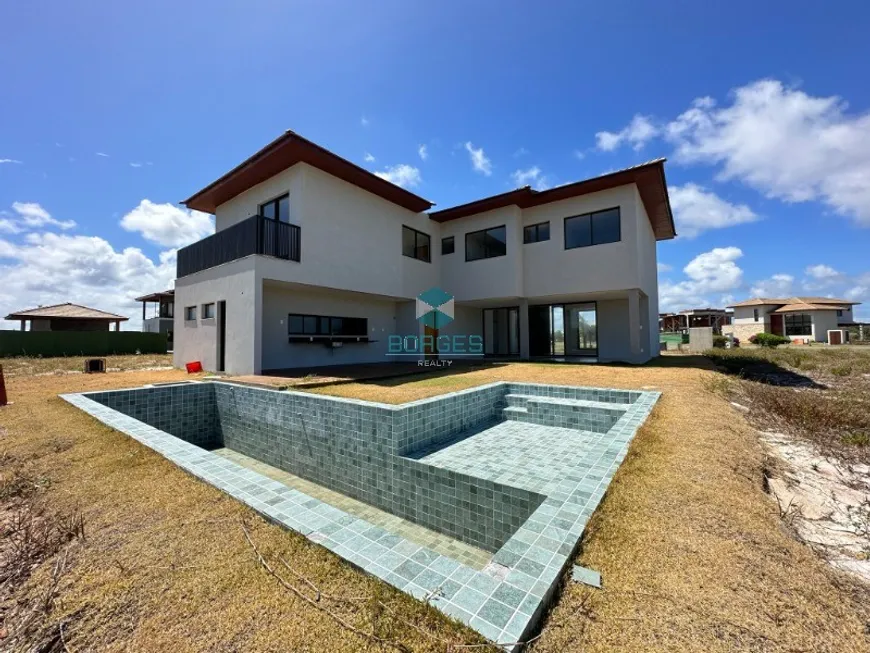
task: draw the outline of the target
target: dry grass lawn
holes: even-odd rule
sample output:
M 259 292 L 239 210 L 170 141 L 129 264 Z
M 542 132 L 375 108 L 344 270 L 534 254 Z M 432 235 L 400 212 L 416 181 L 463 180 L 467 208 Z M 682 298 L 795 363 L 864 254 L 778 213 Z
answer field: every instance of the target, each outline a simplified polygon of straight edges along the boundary
M 342 627 L 328 614 L 290 594 L 259 567 L 239 524 L 247 518 L 254 541 L 280 570 L 279 556 L 327 594 L 365 599 L 343 603 L 324 597 L 319 604 L 348 624 L 416 651 L 446 651 L 451 644 L 479 643 L 475 634 L 354 569 L 324 549 L 257 518 L 250 510 L 58 399 L 57 393 L 139 385 L 184 377 L 183 372 L 130 372 L 103 375 L 13 376 L 7 383 L 13 405 L 0 410 L 0 497 L 7 526 L 16 507 L 44 505 L 39 522 L 63 525 L 56 552 L 34 559 L 23 580 L 0 582 L 0 650 L 265 651 L 395 650 Z M 764 457 L 753 431 L 724 399 L 706 389 L 716 372 L 701 368 L 703 359 L 684 357 L 645 367 L 515 364 L 460 374 L 336 386 L 315 391 L 396 403 L 500 379 L 663 390 L 662 400 L 640 432 L 588 531 L 577 562 L 601 571 L 605 589 L 593 590 L 567 582 L 533 651 L 867 651 L 870 647 L 870 598 L 848 578 L 833 571 L 790 535 L 763 486 Z M 69 533 L 69 515 L 83 515 L 84 537 Z M 285 570 L 286 579 L 304 589 L 304 582 Z M 0 541 L 0 557 L 10 550 Z
M 7 378 L 45 374 L 54 374 L 74 372 L 82 372 L 85 361 L 93 357 L 22 357 L 0 358 L 0 363 Z M 139 355 L 109 356 L 105 357 L 107 369 L 124 371 L 172 366 L 172 354 L 143 354 Z

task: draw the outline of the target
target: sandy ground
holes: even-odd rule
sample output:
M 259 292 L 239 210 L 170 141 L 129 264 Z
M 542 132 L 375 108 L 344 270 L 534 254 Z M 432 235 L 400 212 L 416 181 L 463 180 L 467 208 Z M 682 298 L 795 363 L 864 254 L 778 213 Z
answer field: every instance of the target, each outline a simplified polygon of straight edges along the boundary
M 371 634 L 415 651 L 482 650 L 454 648 L 479 642 L 474 633 L 361 573 L 305 539 L 259 520 L 250 510 L 58 399 L 57 393 L 138 385 L 187 377 L 179 371 L 127 372 L 103 375 L 15 376 L 7 382 L 12 406 L 0 410 L 0 449 L 5 477 L 13 468 L 40 482 L 36 498 L 58 513 L 82 513 L 86 535 L 34 566 L 29 580 L 0 590 L 0 650 L 26 650 L 16 630 L 23 614 L 44 599 L 59 561 L 66 555 L 64 571 L 34 639 L 64 631 L 55 650 L 218 651 L 313 651 L 398 650 L 391 644 L 372 643 Z M 756 434 L 728 402 L 705 388 L 714 374 L 702 358 L 680 357 L 647 367 L 514 364 L 499 368 L 424 379 L 404 379 L 321 388 L 316 391 L 396 403 L 500 379 L 662 390 L 663 398 L 636 439 L 609 492 L 590 524 L 577 562 L 602 572 L 602 590 L 566 582 L 533 651 L 868 651 L 869 598 L 846 574 L 835 571 L 792 535 L 764 486 L 765 452 Z M 305 589 L 305 578 L 333 597 L 313 605 L 281 586 L 259 566 L 239 524 L 246 518 L 253 539 L 278 569 L 284 558 L 295 571 L 284 571 L 285 580 Z

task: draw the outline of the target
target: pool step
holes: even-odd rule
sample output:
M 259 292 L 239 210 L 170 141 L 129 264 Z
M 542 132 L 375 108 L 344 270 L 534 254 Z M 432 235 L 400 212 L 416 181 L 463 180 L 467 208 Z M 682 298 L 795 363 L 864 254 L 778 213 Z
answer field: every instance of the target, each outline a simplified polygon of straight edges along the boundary
M 503 417 L 507 420 L 524 422 L 548 426 L 555 426 L 602 433 L 606 433 L 625 413 L 628 406 L 621 406 L 608 403 L 543 396 L 516 394 L 508 394 L 506 397 L 507 407 L 503 409 Z

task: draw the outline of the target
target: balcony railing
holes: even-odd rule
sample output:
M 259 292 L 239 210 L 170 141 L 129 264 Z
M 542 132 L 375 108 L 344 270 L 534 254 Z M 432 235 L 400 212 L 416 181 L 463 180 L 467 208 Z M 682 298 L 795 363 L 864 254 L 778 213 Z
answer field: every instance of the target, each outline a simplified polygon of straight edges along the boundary
M 265 255 L 300 262 L 301 244 L 301 231 L 299 226 L 258 216 L 252 216 L 236 224 L 179 250 L 177 254 L 177 279 L 182 277 L 254 254 Z

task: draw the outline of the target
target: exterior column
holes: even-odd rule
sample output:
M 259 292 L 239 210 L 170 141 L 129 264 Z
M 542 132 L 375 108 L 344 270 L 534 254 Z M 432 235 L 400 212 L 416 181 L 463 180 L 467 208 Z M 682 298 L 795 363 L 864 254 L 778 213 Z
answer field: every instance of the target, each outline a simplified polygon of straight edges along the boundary
M 253 353 L 254 357 L 253 374 L 258 375 L 262 373 L 263 367 L 262 355 L 263 317 L 263 309 L 264 305 L 263 296 L 263 280 L 258 272 L 255 269 L 254 276 L 254 304 L 252 332 L 253 342 Z
M 524 298 L 520 300 L 518 311 L 519 311 L 519 331 L 520 359 L 530 359 L 529 321 L 528 308 L 528 300 Z
M 628 310 L 630 350 L 633 358 L 639 358 L 641 353 L 640 344 L 640 292 L 636 289 L 632 289 L 628 291 L 628 300 L 629 310 Z
M 20 321 L 21 325 L 21 331 L 25 331 L 26 324 L 26 320 L 25 319 L 21 319 Z
M 142 304 L 142 316 L 143 324 L 146 319 L 146 302 L 143 301 Z

